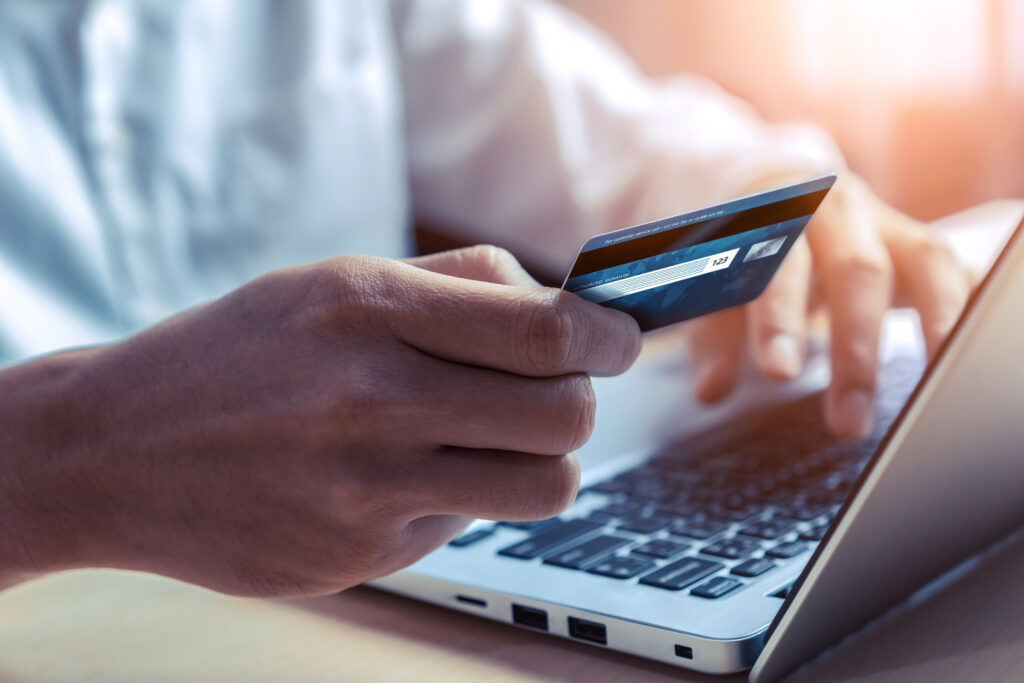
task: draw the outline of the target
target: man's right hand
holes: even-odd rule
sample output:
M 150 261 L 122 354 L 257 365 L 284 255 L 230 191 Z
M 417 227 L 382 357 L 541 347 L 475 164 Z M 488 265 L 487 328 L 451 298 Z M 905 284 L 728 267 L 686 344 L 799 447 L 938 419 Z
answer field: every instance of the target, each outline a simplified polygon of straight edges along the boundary
M 540 288 L 500 249 L 479 247 L 401 262 L 369 257 L 345 257 L 271 273 L 214 302 L 185 313 L 117 345 L 52 356 L 0 373 L 0 446 L 6 451 L 0 496 L 8 554 L 19 560 L 0 570 L 24 576 L 75 566 L 108 566 L 156 572 L 230 593 L 265 596 L 329 593 L 402 568 L 454 536 L 473 518 L 536 520 L 556 514 L 572 500 L 578 485 L 578 465 L 571 453 L 590 436 L 596 408 L 588 374 L 618 374 L 631 365 L 640 348 L 640 332 L 631 317 L 555 290 Z

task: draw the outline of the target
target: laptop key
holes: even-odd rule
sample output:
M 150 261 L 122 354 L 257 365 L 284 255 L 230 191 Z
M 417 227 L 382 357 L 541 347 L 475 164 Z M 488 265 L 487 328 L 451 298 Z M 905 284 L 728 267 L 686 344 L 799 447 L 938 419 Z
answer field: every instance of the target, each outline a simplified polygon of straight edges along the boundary
M 671 518 L 659 515 L 644 516 L 636 517 L 624 523 L 619 525 L 619 529 L 636 533 L 647 534 L 660 530 L 672 522 Z
M 734 537 L 720 540 L 701 549 L 701 553 L 711 555 L 722 557 L 728 559 L 741 559 L 751 554 L 760 549 L 760 545 L 756 542 Z
M 572 569 L 579 569 L 601 557 L 630 542 L 628 539 L 607 535 L 601 535 L 569 548 L 557 552 L 544 558 L 544 563 Z
M 678 518 L 669 525 L 669 533 L 675 535 L 680 535 L 701 540 L 705 540 L 720 533 L 728 528 L 728 523 L 709 519 Z
M 638 553 L 661 559 L 665 559 L 681 553 L 690 548 L 689 544 L 677 542 L 665 539 L 652 540 L 632 551 Z
M 687 557 L 670 564 L 641 578 L 640 583 L 670 590 L 679 590 L 705 577 L 718 571 L 725 566 L 720 563 L 692 557 Z
M 494 529 L 486 528 L 484 529 L 479 529 L 462 534 L 449 542 L 448 545 L 456 548 L 466 547 L 493 535 Z
M 634 484 L 627 490 L 627 494 L 632 498 L 656 501 L 669 499 L 675 495 L 675 489 L 669 484 L 662 482 L 651 483 L 645 481 L 644 483 Z
M 742 582 L 732 578 L 719 576 L 713 578 L 690 591 L 692 595 L 708 599 L 714 599 L 719 598 L 729 593 L 743 585 Z
M 698 512 L 702 506 L 698 503 L 687 498 L 681 497 L 664 502 L 659 505 L 658 513 L 674 517 L 681 516 L 691 515 Z
M 499 555 L 520 559 L 533 559 L 551 550 L 578 537 L 592 532 L 603 527 L 601 523 L 582 519 L 570 520 L 552 528 L 544 530 L 529 538 L 497 551 Z
M 632 557 L 613 557 L 601 561 L 587 570 L 590 574 L 591 573 L 618 579 L 628 579 L 655 566 L 654 562 Z
M 778 538 L 792 531 L 795 526 L 793 520 L 777 517 L 771 519 L 755 522 L 740 529 L 738 533 L 749 536 L 754 536 L 762 539 L 773 540 Z
M 763 506 L 755 505 L 748 505 L 741 507 L 726 507 L 715 505 L 709 509 L 709 513 L 714 517 L 731 521 L 743 521 L 761 512 Z
M 780 544 L 775 546 L 767 551 L 768 556 L 784 559 L 788 559 L 796 556 L 802 553 L 809 548 L 806 544 L 794 541 Z
M 593 511 L 591 514 L 612 518 L 627 518 L 637 514 L 645 507 L 645 504 L 638 501 L 629 500 L 621 502 L 613 503 Z
M 730 572 L 739 576 L 750 578 L 759 576 L 777 567 L 777 564 L 770 559 L 766 558 L 752 558 L 734 567 Z
M 548 519 L 533 521 L 502 521 L 498 522 L 499 525 L 505 527 L 538 532 L 546 528 L 555 526 L 565 521 L 556 516 Z

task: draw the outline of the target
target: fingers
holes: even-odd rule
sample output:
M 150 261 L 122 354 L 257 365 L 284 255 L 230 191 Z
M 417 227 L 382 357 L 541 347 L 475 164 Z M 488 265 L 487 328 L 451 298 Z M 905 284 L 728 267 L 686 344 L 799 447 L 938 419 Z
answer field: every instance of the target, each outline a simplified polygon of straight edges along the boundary
M 763 293 L 748 306 L 748 326 L 750 343 L 756 363 L 766 376 L 781 381 L 792 379 L 798 374 L 802 365 L 806 338 L 806 313 L 810 288 L 812 261 L 810 251 L 805 239 L 801 238 L 794 245 L 773 279 Z
M 426 443 L 467 448 L 507 450 L 547 455 L 561 455 L 580 447 L 589 439 L 594 423 L 596 400 L 589 378 L 581 373 L 550 378 L 530 378 L 431 359 L 406 402 L 408 407 L 402 410 L 402 429 L 414 433 Z
M 449 361 L 481 366 L 522 375 L 542 377 L 581 372 L 596 375 L 620 374 L 634 362 L 642 344 L 637 322 L 624 313 L 592 304 L 568 293 L 548 288 L 509 286 L 439 274 L 398 262 L 373 260 L 378 272 L 343 274 L 369 288 L 359 303 L 378 316 L 396 337 L 423 352 Z M 459 259 L 431 264 L 450 266 Z M 471 263 L 476 263 L 472 254 L 464 255 Z
M 824 203 L 807 231 L 809 244 L 820 267 L 830 314 L 832 382 L 826 396 L 826 419 L 831 430 L 840 437 L 857 439 L 866 437 L 873 427 L 874 403 L 881 326 L 892 296 L 892 264 L 858 185 Z
M 731 392 L 738 381 L 745 342 L 745 309 L 736 307 L 712 314 L 691 322 L 690 363 L 694 374 L 695 392 L 698 400 L 708 403 L 719 401 Z
M 819 269 L 825 303 L 830 311 L 832 382 L 826 397 L 826 417 L 830 430 L 844 438 L 864 438 L 873 428 L 875 386 L 879 362 L 879 343 L 884 316 L 891 305 L 896 277 L 920 315 L 923 334 L 930 356 L 939 347 L 960 314 L 974 284 L 970 273 L 958 264 L 952 252 L 923 226 L 881 202 L 858 177 L 848 173 L 835 187 L 807 228 L 807 240 L 796 244 L 763 295 L 746 307 L 746 331 L 756 364 L 766 376 L 783 381 L 794 377 L 802 366 L 809 296 L 821 294 L 810 290 L 812 265 Z M 725 396 L 737 382 L 742 351 L 743 317 L 737 309 L 692 322 L 691 355 L 698 399 L 711 402 Z
M 452 514 L 494 520 L 530 520 L 543 519 L 560 513 L 573 501 L 579 485 L 579 463 L 573 454 L 549 457 L 514 452 L 460 449 L 445 449 L 421 459 L 418 464 L 420 493 L 420 508 L 425 514 Z
M 912 305 L 919 311 L 922 331 L 929 357 L 935 353 L 957 320 L 973 288 L 973 277 L 957 260 L 953 252 L 924 226 L 897 213 L 885 221 L 883 231 L 893 262 Z
M 526 272 L 511 253 L 504 249 L 488 245 L 478 245 L 404 260 L 407 263 L 428 271 L 451 276 L 499 284 L 527 287 L 540 287 L 539 283 Z

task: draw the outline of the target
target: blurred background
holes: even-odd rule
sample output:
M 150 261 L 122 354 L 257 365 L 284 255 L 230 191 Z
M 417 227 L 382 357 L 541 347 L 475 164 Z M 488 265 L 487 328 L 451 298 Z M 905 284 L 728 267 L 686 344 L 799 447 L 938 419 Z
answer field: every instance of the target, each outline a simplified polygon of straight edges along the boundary
M 613 37 L 647 73 L 655 76 L 686 72 L 702 73 L 751 103 L 769 120 L 810 120 L 824 126 L 841 145 L 850 167 L 863 175 L 887 201 L 917 218 L 929 220 L 993 198 L 1024 197 L 1024 0 L 652 0 L 560 0 Z

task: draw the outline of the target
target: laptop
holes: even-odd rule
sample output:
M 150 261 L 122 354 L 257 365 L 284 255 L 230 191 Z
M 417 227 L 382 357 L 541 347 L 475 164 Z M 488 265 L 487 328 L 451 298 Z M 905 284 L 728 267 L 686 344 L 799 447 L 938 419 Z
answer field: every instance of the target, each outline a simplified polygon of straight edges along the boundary
M 828 370 L 822 357 L 801 381 L 785 386 L 768 405 L 750 401 L 756 390 L 739 395 L 735 405 L 704 412 L 699 426 L 685 424 L 694 409 L 677 345 L 619 378 L 595 380 L 599 413 L 594 437 L 578 454 L 585 474 L 577 501 L 559 517 L 533 523 L 476 521 L 463 535 L 406 569 L 372 582 L 372 586 L 498 621 L 703 672 L 727 674 L 750 669 L 753 683 L 775 680 L 1024 523 L 1024 363 L 1018 362 L 1024 339 L 1019 313 L 1024 302 L 1024 223 L 1018 223 L 933 361 L 926 364 L 919 344 L 888 344 L 880 372 L 875 431 L 863 443 L 840 442 L 823 427 L 821 401 Z

